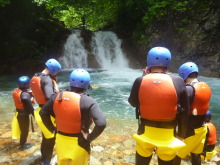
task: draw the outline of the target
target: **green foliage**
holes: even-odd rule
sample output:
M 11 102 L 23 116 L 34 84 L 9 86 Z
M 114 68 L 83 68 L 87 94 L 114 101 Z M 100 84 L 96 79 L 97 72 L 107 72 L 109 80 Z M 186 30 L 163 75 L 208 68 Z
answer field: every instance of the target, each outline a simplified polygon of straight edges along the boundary
M 204 12 L 207 8 L 207 2 L 210 0 L 199 0 L 201 1 L 193 0 L 128 0 L 34 0 L 40 5 L 45 5 L 47 9 L 53 17 L 58 19 L 64 22 L 65 26 L 70 29 L 79 28 L 85 28 L 91 30 L 97 30 L 102 28 L 108 25 L 112 25 L 120 29 L 129 29 L 130 31 L 134 31 L 133 38 L 137 39 L 141 43 L 149 41 L 149 37 L 145 35 L 145 29 L 150 25 L 161 23 L 171 22 L 175 22 L 175 29 L 178 31 L 184 31 L 184 27 L 191 22 L 193 15 L 198 12 Z M 125 31 L 125 35 L 127 35 Z
M 57 54 L 51 52 L 56 52 L 55 49 L 58 50 L 61 42 L 67 38 L 64 37 L 66 33 L 64 32 L 65 27 L 58 20 L 51 17 L 46 10 L 44 6 L 38 6 L 30 0 L 11 0 L 11 3 L 8 5 L 2 6 L 0 11 L 1 15 L 0 19 L 1 23 L 0 30 L 0 34 L 1 38 L 0 43 L 0 54 L 3 54 L 0 57 L 0 73 L 5 72 L 9 72 L 18 70 L 27 71 L 33 71 L 40 65 L 48 58 L 51 53 L 54 58 L 56 58 Z
M 179 0 L 156 0 L 158 1 L 150 0 L 152 1 L 148 1 L 148 6 L 146 10 L 145 16 L 142 19 L 142 20 L 144 24 L 148 24 L 155 20 L 158 21 L 162 20 L 171 14 L 174 16 L 178 15 L 185 12 L 185 11 L 189 10 L 189 5 L 188 7 L 189 1 L 184 1 L 180 2 Z
M 92 30 L 96 30 L 105 26 L 112 23 L 116 19 L 118 7 L 118 1 L 116 0 L 74 0 L 70 1 L 58 0 L 35 0 L 35 2 L 36 2 L 40 5 L 44 4 L 54 18 L 58 18 L 59 20 L 63 21 L 66 26 L 67 27 L 72 29 L 77 28 L 84 26 L 88 29 Z
M 10 4 L 10 0 L 0 0 L 0 6 L 4 6 L 8 4 Z

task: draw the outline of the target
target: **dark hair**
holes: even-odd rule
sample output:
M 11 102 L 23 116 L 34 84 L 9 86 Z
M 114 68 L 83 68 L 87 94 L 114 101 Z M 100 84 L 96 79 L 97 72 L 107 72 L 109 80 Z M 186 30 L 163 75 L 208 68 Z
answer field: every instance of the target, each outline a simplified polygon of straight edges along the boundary
M 81 88 L 73 87 L 71 85 L 71 91 L 78 93 L 83 93 L 87 90 Z
M 191 72 L 193 73 L 189 74 L 188 78 L 197 78 L 198 76 L 198 72 Z

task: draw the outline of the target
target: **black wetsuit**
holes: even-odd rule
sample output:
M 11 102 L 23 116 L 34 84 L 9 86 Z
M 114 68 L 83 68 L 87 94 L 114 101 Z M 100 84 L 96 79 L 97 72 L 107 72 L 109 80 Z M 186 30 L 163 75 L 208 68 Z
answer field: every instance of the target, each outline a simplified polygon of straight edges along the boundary
M 29 119 L 29 115 L 31 114 L 33 115 L 34 108 L 33 107 L 31 99 L 33 97 L 32 93 L 31 93 L 27 90 L 22 90 L 21 88 L 22 92 L 20 96 L 21 101 L 24 107 L 24 109 L 23 110 L 17 109 L 18 114 L 17 118 L 19 123 L 19 126 L 21 131 L 20 140 L 20 144 L 21 146 L 25 144 L 26 143 L 29 131 L 29 123 L 30 123 Z
M 91 124 L 91 118 L 94 122 L 95 126 L 92 132 L 88 135 L 87 140 L 85 140 L 83 136 L 80 133 L 79 140 L 81 142 L 80 146 L 82 147 L 90 153 L 90 142 L 97 138 L 103 131 L 106 126 L 106 119 L 99 106 L 97 102 L 91 97 L 86 94 L 82 94 L 80 100 L 80 108 L 81 114 L 82 128 L 85 132 L 89 132 L 89 128 Z M 52 96 L 49 100 L 42 108 L 40 112 L 41 117 L 44 124 L 51 132 L 55 132 L 55 128 L 52 123 L 50 119 L 50 115 L 56 118 L 56 117 L 53 110 L 54 101 L 57 95 L 57 94 Z M 60 133 L 58 129 L 58 133 L 68 136 L 72 136 L 65 133 L 61 132 Z
M 205 125 L 206 114 L 202 115 L 195 115 L 189 114 L 188 120 L 188 124 L 189 123 L 187 127 L 186 136 L 185 138 L 187 138 L 191 136 L 195 135 L 195 129 L 202 127 Z M 192 105 L 195 94 L 195 91 L 193 86 L 195 83 L 193 82 L 188 84 L 187 85 L 186 87 L 188 96 L 190 104 L 191 105 Z M 199 154 L 191 153 L 191 161 L 193 165 L 200 165 L 201 163 L 201 156 L 200 156 L 202 153 Z
M 138 130 L 138 134 L 143 134 L 144 132 L 144 127 L 145 125 L 153 127 L 166 128 L 174 128 L 178 125 L 178 130 L 175 134 L 184 139 L 185 135 L 188 118 L 189 103 L 186 90 L 185 84 L 183 80 L 179 77 L 170 75 L 171 78 L 176 91 L 177 96 L 178 100 L 177 105 L 178 103 L 179 109 L 178 107 L 178 112 L 174 121 L 166 122 L 158 121 L 154 121 L 143 119 L 140 120 L 140 122 Z M 131 90 L 131 92 L 128 100 L 131 105 L 131 106 L 136 107 L 136 110 L 139 111 L 138 106 L 139 108 L 139 92 L 141 84 L 143 77 L 141 76 L 136 79 Z M 142 164 L 149 164 L 151 159 L 151 157 L 143 157 L 136 153 L 136 163 L 137 165 Z M 158 158 L 158 163 L 164 165 L 173 163 L 173 160 L 165 162 Z M 155 106 L 161 102 L 158 99 L 158 103 L 155 103 Z M 153 74 L 155 73 L 150 73 Z
M 37 73 L 33 76 L 39 77 L 41 78 L 40 82 L 42 90 L 44 93 L 46 100 L 49 100 L 51 96 L 55 94 L 56 93 L 56 89 L 54 84 L 50 76 L 46 74 L 40 72 L 38 73 Z M 46 162 L 50 162 L 51 158 L 52 158 L 53 150 L 55 143 L 55 136 L 54 138 L 46 139 L 42 132 L 42 134 L 41 152 L 43 160 Z M 41 107 L 44 105 L 40 104 L 39 103 L 39 107 Z M 46 164 L 48 163 L 44 163 Z

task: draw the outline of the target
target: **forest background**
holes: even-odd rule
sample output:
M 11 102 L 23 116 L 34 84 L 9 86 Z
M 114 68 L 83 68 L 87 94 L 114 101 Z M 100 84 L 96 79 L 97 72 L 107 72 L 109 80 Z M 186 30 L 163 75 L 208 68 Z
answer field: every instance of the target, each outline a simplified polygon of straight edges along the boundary
M 0 0 L 0 74 L 32 72 L 39 70 L 47 59 L 52 57 L 57 58 L 62 55 L 63 45 L 71 31 L 75 29 L 81 29 L 87 33 L 91 31 L 100 30 L 113 31 L 123 40 L 122 47 L 128 58 L 132 61 L 131 67 L 136 68 L 140 68 L 145 67 L 145 62 L 146 52 L 154 46 L 163 46 L 169 48 L 173 55 L 172 64 L 170 70 L 176 72 L 179 66 L 186 61 L 192 61 L 198 64 L 202 75 L 207 76 L 220 77 L 220 0 Z

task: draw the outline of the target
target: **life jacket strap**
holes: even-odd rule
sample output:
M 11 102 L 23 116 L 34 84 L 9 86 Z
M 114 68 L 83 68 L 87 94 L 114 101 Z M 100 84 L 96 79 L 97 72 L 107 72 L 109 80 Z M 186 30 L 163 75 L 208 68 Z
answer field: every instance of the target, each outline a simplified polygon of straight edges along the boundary
M 82 134 L 80 133 L 72 133 L 74 134 L 70 133 L 66 133 L 59 131 L 56 132 L 58 133 L 65 136 L 76 137 L 78 137 Z
M 177 122 L 176 120 L 168 121 L 154 121 L 141 118 L 141 124 L 145 126 L 148 126 L 160 128 L 166 128 L 171 129 L 176 127 L 177 126 Z

